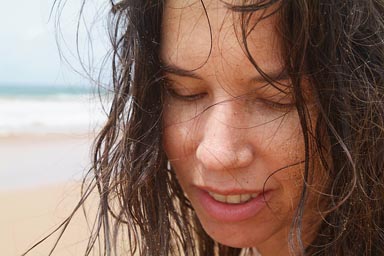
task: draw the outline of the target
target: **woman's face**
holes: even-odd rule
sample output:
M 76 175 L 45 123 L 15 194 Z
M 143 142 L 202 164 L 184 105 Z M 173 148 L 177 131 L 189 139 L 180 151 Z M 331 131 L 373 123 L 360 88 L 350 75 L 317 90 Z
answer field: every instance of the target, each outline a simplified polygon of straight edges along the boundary
M 279 40 L 275 31 L 276 15 L 261 21 L 257 25 L 250 33 L 247 41 L 250 52 L 256 62 L 266 74 L 280 82 L 279 89 L 267 83 L 246 56 L 241 39 L 240 17 L 229 9 L 219 0 L 205 1 L 207 14 L 206 15 L 200 1 L 168 0 L 164 14 L 161 59 L 168 66 L 166 74 L 168 81 L 165 97 L 164 114 L 164 147 L 180 184 L 193 206 L 201 223 L 208 234 L 218 242 L 233 247 L 256 247 L 261 251 L 272 255 L 287 254 L 287 238 L 291 223 L 302 189 L 302 181 L 304 153 L 303 138 L 299 119 L 289 87 L 289 79 L 285 74 L 280 52 Z M 257 13 L 253 18 L 257 20 Z

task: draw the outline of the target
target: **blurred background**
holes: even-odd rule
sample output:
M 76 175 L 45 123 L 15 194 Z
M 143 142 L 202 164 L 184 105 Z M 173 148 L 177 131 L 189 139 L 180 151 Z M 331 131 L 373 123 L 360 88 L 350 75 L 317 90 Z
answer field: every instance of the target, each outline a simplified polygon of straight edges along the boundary
M 108 50 L 108 41 L 106 27 L 108 8 L 108 1 L 98 0 L 87 1 L 84 7 L 79 0 L 59 1 L 54 6 L 54 0 L 30 0 L 8 1 L 2 0 L 0 11 L 0 173 L 0 215 L 0 250 L 2 255 L 20 255 L 28 248 L 55 228 L 69 213 L 79 198 L 79 187 L 82 178 L 89 168 L 92 142 L 105 118 L 97 88 L 106 88 L 108 83 L 109 63 L 104 63 Z M 55 255 L 81 255 L 80 246 L 87 238 L 87 225 L 80 219 L 60 245 Z M 47 255 L 47 249 L 53 244 L 48 242 L 29 255 Z M 107 104 L 103 94 L 101 89 L 101 99 Z M 79 11 L 84 10 L 80 19 Z

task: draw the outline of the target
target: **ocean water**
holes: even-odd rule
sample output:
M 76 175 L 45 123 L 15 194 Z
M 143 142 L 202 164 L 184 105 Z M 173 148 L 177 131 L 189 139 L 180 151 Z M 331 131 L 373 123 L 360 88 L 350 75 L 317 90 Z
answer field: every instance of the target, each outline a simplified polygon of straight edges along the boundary
M 98 129 L 105 119 L 105 114 L 101 107 L 101 103 L 95 89 L 89 86 L 43 86 L 37 85 L 33 86 L 29 85 L 0 85 L 0 136 L 5 136 L 21 134 L 39 134 L 62 133 L 83 133 L 92 132 Z
M 84 172 L 89 168 L 91 147 L 94 135 L 101 127 L 106 118 L 99 97 L 94 88 L 83 86 L 46 86 L 0 85 L 0 190 L 40 186 L 50 184 L 80 180 Z

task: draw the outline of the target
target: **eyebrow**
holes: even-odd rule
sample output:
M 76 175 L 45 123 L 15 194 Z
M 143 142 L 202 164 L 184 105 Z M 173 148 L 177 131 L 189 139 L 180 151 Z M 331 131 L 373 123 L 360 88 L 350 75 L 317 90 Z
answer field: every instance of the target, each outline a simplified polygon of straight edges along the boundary
M 166 73 L 170 73 L 178 76 L 195 78 L 196 79 L 203 80 L 200 76 L 195 73 L 194 70 L 187 70 L 180 67 L 174 66 L 176 65 L 167 64 L 169 65 L 163 65 L 162 68 Z
M 202 80 L 204 79 L 194 72 L 196 70 L 188 70 L 177 66 L 175 65 L 170 64 L 162 66 L 162 68 L 164 72 L 173 74 L 178 76 L 194 78 L 195 79 Z M 265 72 L 266 77 L 272 80 L 273 81 L 282 81 L 290 79 L 289 75 L 285 69 L 281 70 L 278 70 L 269 72 Z M 252 83 L 261 83 L 266 82 L 266 79 L 261 75 L 257 75 L 259 76 L 252 77 L 249 81 Z

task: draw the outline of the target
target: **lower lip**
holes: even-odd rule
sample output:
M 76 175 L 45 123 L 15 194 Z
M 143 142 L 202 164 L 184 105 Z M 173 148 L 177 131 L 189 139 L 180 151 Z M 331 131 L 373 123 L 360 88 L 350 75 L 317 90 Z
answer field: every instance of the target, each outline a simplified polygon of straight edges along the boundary
M 238 222 L 246 220 L 253 217 L 259 213 L 266 205 L 266 201 L 268 201 L 270 197 L 270 191 L 264 193 L 261 193 L 256 197 L 245 203 L 239 204 L 229 204 L 216 201 L 213 197 L 209 195 L 207 191 L 199 190 L 198 198 L 203 208 L 210 216 L 219 221 L 226 222 Z

